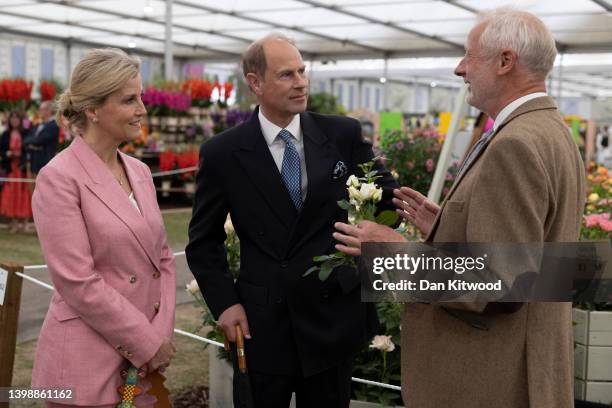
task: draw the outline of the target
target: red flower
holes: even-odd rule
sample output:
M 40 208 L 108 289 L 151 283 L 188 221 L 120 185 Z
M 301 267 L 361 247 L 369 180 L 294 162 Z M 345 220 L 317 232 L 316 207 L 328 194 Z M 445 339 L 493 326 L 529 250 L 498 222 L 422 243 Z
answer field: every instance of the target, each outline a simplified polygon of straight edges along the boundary
M 224 90 L 224 100 L 227 101 L 230 97 L 233 90 L 233 84 L 230 82 L 225 82 L 223 86 Z
M 50 101 L 54 99 L 56 94 L 56 89 L 55 84 L 46 81 L 42 81 L 40 84 L 39 89 L 41 97 L 41 101 Z
M 159 158 L 159 167 L 160 171 L 169 171 L 175 169 L 176 164 L 177 160 L 177 155 L 173 151 L 169 150 L 160 153 Z
M 177 157 L 177 164 L 179 169 L 183 169 L 193 167 L 197 167 L 198 163 L 198 154 L 199 156 L 198 150 L 194 149 L 194 150 L 187 151 L 180 153 Z M 184 180 L 187 180 L 193 177 L 194 173 L 192 172 L 186 172 L 181 174 L 181 178 Z
M 31 81 L 26 81 L 22 79 L 18 78 L 19 79 L 5 79 L 0 82 L 0 102 L 7 102 L 13 104 L 22 101 L 30 102 L 31 98 L 31 93 L 33 85 Z

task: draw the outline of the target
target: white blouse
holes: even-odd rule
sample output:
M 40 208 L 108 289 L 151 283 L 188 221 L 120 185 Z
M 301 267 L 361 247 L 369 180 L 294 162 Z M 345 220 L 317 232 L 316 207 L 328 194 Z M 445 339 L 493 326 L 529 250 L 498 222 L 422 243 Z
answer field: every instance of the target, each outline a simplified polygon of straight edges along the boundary
M 140 215 L 142 215 L 142 214 L 139 208 L 137 201 L 136 202 L 133 192 L 133 190 L 128 197 L 133 206 L 136 208 Z

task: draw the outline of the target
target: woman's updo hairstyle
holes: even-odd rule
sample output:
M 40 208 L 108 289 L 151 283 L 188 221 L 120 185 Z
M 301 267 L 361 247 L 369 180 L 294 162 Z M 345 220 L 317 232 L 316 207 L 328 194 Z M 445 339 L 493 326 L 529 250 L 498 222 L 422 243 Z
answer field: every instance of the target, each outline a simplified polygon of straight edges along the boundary
M 69 128 L 76 127 L 82 130 L 86 129 L 87 123 L 86 109 L 102 106 L 109 95 L 122 88 L 128 81 L 136 76 L 140 70 L 140 62 L 138 58 L 129 56 L 120 49 L 112 48 L 95 49 L 87 53 L 77 64 L 72 73 L 69 86 L 59 97 L 57 101 L 57 115 L 58 123 L 62 123 Z

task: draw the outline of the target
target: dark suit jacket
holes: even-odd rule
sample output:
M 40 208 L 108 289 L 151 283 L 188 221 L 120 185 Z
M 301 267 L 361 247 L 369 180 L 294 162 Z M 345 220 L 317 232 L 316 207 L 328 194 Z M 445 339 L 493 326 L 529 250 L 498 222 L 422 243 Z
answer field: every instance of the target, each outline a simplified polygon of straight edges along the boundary
M 299 214 L 294 207 L 261 131 L 257 108 L 250 120 L 218 135 L 202 146 L 193 214 L 189 229 L 190 241 L 186 249 L 188 263 L 215 318 L 230 306 L 239 303 L 245 306 L 252 338 L 247 344 L 248 367 L 256 371 L 272 374 L 314 374 L 350 358 L 377 331 L 378 323 L 373 305 L 360 302 L 360 280 L 356 270 L 349 268 L 337 268 L 324 283 L 314 274 L 303 278 L 304 272 L 313 265 L 313 256 L 334 252 L 333 225 L 335 221 L 347 221 L 347 212 L 338 208 L 337 201 L 347 197 L 346 182 L 349 175 L 358 172 L 357 164 L 369 161 L 373 156 L 371 147 L 362 140 L 360 125 L 355 119 L 309 113 L 300 114 L 308 181 L 307 197 Z M 224 246 L 224 224 L 228 211 L 240 240 L 241 252 L 241 272 L 236 284 L 228 271 Z M 383 177 L 377 181 L 385 188 L 384 201 L 389 208 L 395 182 L 388 172 L 381 169 Z M 340 160 L 346 164 L 348 171 L 339 179 L 332 179 L 333 168 Z
M 32 131 L 24 141 L 24 145 L 34 145 L 37 149 L 29 149 L 31 165 L 31 171 L 34 173 L 38 173 L 42 167 L 48 163 L 54 156 L 56 152 L 59 139 L 59 128 L 55 120 L 50 121 L 39 125 L 35 128 Z M 38 129 L 42 126 L 42 130 L 37 134 Z

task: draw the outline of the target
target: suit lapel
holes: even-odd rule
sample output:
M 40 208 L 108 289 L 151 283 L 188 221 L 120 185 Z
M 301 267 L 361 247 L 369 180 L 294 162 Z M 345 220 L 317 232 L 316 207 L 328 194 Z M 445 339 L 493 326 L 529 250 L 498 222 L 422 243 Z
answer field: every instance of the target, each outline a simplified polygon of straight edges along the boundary
M 240 150 L 236 151 L 235 155 L 252 183 L 257 188 L 272 211 L 289 230 L 293 225 L 297 216 L 297 212 L 285 187 L 283 180 L 271 154 L 268 146 L 262 133 L 260 124 L 258 118 L 258 107 L 253 113 L 249 121 L 245 124 L 245 128 L 242 138 Z
M 330 144 L 328 138 L 315 123 L 308 113 L 303 113 L 300 118 L 303 136 L 308 185 L 307 196 L 295 226 L 291 234 L 289 249 L 294 252 L 302 243 L 309 239 L 309 231 L 317 230 L 312 227 L 312 221 L 321 218 L 320 210 L 330 197 L 329 190 L 332 186 L 331 172 L 335 163 L 340 157 Z
M 500 125 L 493 135 L 478 154 L 455 181 L 452 186 L 447 196 L 444 200 L 438 213 L 433 223 L 430 231 L 426 238 L 426 241 L 432 240 L 436 230 L 443 210 L 445 205 L 469 170 L 474 164 L 484 153 L 488 146 L 494 138 L 509 122 L 522 115 L 532 111 L 547 109 L 558 109 L 553 99 L 548 96 L 542 96 L 530 100 L 521 105 L 512 112 L 508 116 Z
M 72 150 L 91 180 L 84 185 L 97 197 L 126 225 L 155 267 L 159 270 L 159 256 L 154 256 L 155 246 L 154 236 L 151 231 L 144 216 L 146 214 L 141 203 L 140 207 L 143 213 L 142 217 L 131 203 L 124 191 L 105 164 L 81 138 L 77 136 L 71 145 Z M 127 174 L 136 198 L 139 203 L 145 202 L 145 195 L 142 189 L 141 178 L 136 171 L 130 164 L 128 160 L 123 160 Z

